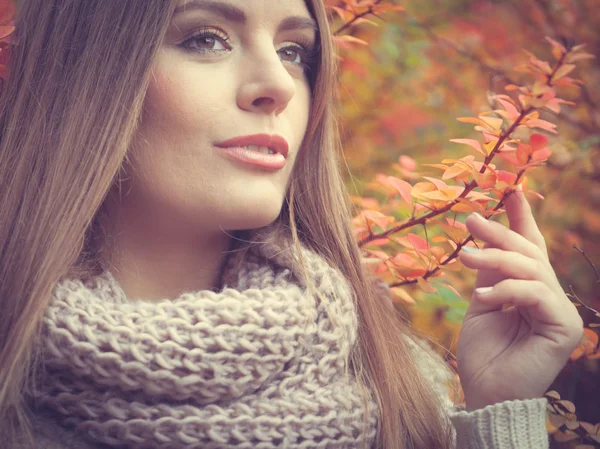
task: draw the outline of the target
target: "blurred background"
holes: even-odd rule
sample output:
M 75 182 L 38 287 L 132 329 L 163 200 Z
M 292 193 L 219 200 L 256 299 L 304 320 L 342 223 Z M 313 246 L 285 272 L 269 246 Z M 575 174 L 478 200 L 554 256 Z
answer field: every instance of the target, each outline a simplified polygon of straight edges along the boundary
M 351 26 L 345 26 L 339 10 L 331 9 L 331 20 L 336 36 L 351 35 L 367 43 L 340 41 L 341 68 L 339 97 L 344 153 L 351 176 L 347 176 L 347 184 L 357 206 L 374 209 L 390 200 L 378 186 L 384 177 L 395 176 L 415 185 L 424 176 L 441 177 L 442 171 L 420 164 L 439 164 L 444 159 L 458 159 L 470 154 L 466 146 L 450 143 L 450 139 L 480 137 L 470 124 L 458 122 L 457 117 L 474 116 L 490 109 L 489 95 L 504 92 L 504 85 L 526 81 L 528 75 L 513 68 L 528 61 L 523 48 L 545 61 L 554 61 L 546 35 L 564 44 L 586 44 L 586 51 L 597 58 L 577 62 L 577 69 L 569 75 L 583 81 L 583 88 L 558 88 L 559 97 L 576 102 L 576 106 L 564 106 L 560 115 L 542 113 L 542 118 L 557 124 L 558 135 L 547 134 L 552 152 L 547 164 L 528 173 L 528 187 L 545 198 L 528 193 L 528 198 L 549 248 L 550 258 L 565 291 L 574 293 L 585 306 L 578 307 L 586 325 L 600 322 L 591 309 L 600 310 L 600 284 L 590 262 L 600 267 L 600 0 L 412 0 L 384 1 L 374 3 L 401 5 L 405 11 L 386 11 Z M 456 341 L 474 282 L 475 271 L 463 269 L 447 274 L 456 292 L 445 288 L 429 295 L 413 285 L 407 287 L 408 297 L 396 297 L 396 304 L 410 315 L 414 326 L 432 336 L 443 346 L 455 352 Z M 553 386 L 563 397 L 577 406 L 577 418 L 594 424 L 600 422 L 600 358 L 583 355 L 568 364 Z M 349 4 L 359 5 L 365 2 L 327 0 L 326 4 L 343 9 Z M 596 426 L 599 438 L 585 440 L 589 447 L 600 447 L 600 426 Z M 587 345 L 597 345 L 598 327 L 587 330 L 597 339 Z M 573 245 L 584 251 L 589 261 Z M 507 223 L 503 215 L 498 221 Z

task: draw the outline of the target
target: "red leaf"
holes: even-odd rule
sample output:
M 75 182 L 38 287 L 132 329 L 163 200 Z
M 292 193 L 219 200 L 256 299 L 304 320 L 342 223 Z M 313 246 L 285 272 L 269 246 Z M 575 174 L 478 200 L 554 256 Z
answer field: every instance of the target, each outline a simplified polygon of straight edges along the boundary
M 517 176 L 516 174 L 512 173 L 502 170 L 498 170 L 498 179 L 499 181 L 503 181 L 510 185 L 512 185 L 515 183 Z
M 547 146 L 548 142 L 548 138 L 545 136 L 541 134 L 532 134 L 530 138 L 530 145 L 533 152 L 540 150 Z
M 543 161 L 548 159 L 552 153 L 552 151 L 550 148 L 546 147 L 546 148 L 537 151 L 532 154 L 532 160 L 537 161 Z

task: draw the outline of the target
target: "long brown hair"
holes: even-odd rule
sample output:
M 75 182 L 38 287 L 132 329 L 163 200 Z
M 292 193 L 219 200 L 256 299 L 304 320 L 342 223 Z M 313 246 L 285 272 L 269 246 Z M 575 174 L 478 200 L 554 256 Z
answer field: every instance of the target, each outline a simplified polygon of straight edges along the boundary
M 96 248 L 99 215 L 108 193 L 118 180 L 140 118 L 153 64 L 177 1 L 173 0 L 20 0 L 15 23 L 18 42 L 10 68 L 9 78 L 0 91 L 0 324 L 0 433 L 8 447 L 22 433 L 31 438 L 25 399 L 32 390 L 38 362 L 36 352 L 41 320 L 55 284 L 65 276 L 92 276 L 101 265 Z M 322 0 L 311 0 L 306 3 L 320 26 L 320 56 L 312 83 L 313 101 L 309 126 L 279 220 L 291 228 L 296 244 L 301 241 L 324 257 L 348 278 L 356 293 L 359 322 L 359 340 L 350 360 L 353 372 L 365 387 L 361 393 L 364 399 L 370 390 L 378 405 L 380 418 L 375 447 L 389 449 L 414 448 L 451 448 L 452 432 L 434 388 L 418 369 L 417 358 L 433 352 L 425 344 L 416 356 L 409 344 L 414 335 L 405 317 L 391 312 L 363 266 L 351 223 L 352 211 L 340 169 L 341 153 L 332 102 L 336 85 L 336 65 L 326 12 Z

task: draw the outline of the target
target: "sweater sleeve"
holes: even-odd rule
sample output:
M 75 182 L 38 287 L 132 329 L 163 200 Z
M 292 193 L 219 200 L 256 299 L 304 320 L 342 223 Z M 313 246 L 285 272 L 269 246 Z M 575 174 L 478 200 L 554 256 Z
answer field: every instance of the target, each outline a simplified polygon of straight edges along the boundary
M 549 440 L 546 425 L 546 417 L 547 399 L 542 397 L 524 400 L 510 400 L 490 405 L 483 408 L 468 412 L 463 405 L 456 405 L 452 402 L 447 385 L 454 374 L 441 357 L 431 349 L 427 343 L 419 341 L 419 345 L 409 338 L 409 344 L 417 353 L 417 364 L 427 379 L 430 379 L 431 387 L 441 400 L 446 417 L 452 426 L 456 449 L 549 449 Z
M 408 345 L 415 353 L 415 361 L 426 379 L 430 380 L 430 385 L 441 401 L 446 418 L 452 426 L 454 440 L 456 449 L 549 449 L 549 440 L 546 425 L 547 398 L 539 398 L 524 400 L 511 400 L 490 405 L 485 408 L 467 412 L 464 405 L 456 405 L 452 402 L 447 385 L 454 375 L 442 357 L 432 350 L 429 344 L 419 338 L 407 338 Z M 376 276 L 373 280 L 375 289 L 387 303 L 390 310 L 394 310 L 389 289 L 386 283 Z
M 546 414 L 547 398 L 535 398 L 535 399 L 506 401 L 491 405 L 484 408 L 468 412 L 462 406 L 449 408 L 448 415 L 456 431 L 457 443 L 457 449 L 549 449 L 549 441 L 546 426 Z

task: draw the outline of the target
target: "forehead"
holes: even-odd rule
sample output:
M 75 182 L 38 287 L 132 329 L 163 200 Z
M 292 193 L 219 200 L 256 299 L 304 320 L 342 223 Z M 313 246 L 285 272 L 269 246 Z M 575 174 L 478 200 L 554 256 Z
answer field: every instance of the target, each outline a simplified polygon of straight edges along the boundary
M 175 9 L 175 14 L 195 10 L 213 10 L 223 12 L 228 12 L 230 16 L 237 16 L 238 19 L 254 15 L 267 15 L 272 16 L 279 13 L 285 13 L 289 15 L 297 15 L 311 17 L 308 5 L 306 0 L 179 0 Z

